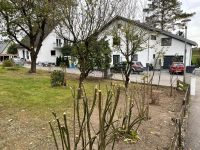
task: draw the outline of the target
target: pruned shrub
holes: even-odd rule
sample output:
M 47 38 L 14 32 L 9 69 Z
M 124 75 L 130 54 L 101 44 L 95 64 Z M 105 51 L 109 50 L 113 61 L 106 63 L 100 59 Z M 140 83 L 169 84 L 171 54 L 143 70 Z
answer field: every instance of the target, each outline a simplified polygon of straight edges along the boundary
M 60 86 L 64 85 L 64 72 L 63 71 L 55 70 L 51 73 L 51 86 L 53 87 Z
M 5 67 L 13 67 L 13 62 L 10 60 L 6 60 L 4 61 L 2 66 Z

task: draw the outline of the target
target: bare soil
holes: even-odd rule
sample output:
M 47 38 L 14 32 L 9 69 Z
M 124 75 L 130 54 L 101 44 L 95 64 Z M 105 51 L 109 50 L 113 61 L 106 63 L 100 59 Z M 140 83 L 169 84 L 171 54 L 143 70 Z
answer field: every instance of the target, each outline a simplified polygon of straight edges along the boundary
M 10 109 L 0 105 L 0 150 L 54 150 L 55 148 L 53 140 L 49 126 L 48 121 L 52 119 L 51 111 L 44 113 L 35 113 L 34 110 L 30 110 L 26 108 L 13 108 L 11 105 Z M 174 124 L 171 118 L 175 118 L 180 110 L 184 93 L 175 90 L 172 97 L 170 97 L 170 88 L 164 87 L 159 88 L 160 98 L 159 105 L 150 105 L 150 119 L 146 121 L 143 121 L 139 129 L 139 136 L 141 139 L 135 144 L 127 144 L 123 141 L 119 141 L 114 148 L 117 150 L 125 149 L 123 150 L 161 150 L 166 149 L 170 146 L 171 140 L 173 136 L 174 130 Z M 123 104 L 122 99 L 119 103 Z

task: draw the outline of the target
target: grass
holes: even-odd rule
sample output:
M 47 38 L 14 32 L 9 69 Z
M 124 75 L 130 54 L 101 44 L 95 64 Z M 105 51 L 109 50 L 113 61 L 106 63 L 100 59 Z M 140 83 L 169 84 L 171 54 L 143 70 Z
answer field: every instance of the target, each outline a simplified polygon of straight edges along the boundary
M 28 70 L 24 68 L 13 69 L 3 68 L 0 65 L 0 109 L 2 105 L 5 108 L 28 108 L 37 112 L 46 112 L 50 110 L 61 111 L 71 108 L 73 100 L 71 94 L 70 87 L 62 87 L 52 88 L 50 85 L 50 73 L 43 71 L 38 71 L 37 74 L 28 74 Z M 89 80 L 85 83 L 85 87 L 89 95 L 92 95 L 94 87 L 98 84 L 98 80 Z M 67 83 L 72 87 L 77 87 L 78 83 L 78 76 L 74 75 L 67 75 Z M 101 86 L 104 87 L 108 83 L 105 81 L 101 81 Z

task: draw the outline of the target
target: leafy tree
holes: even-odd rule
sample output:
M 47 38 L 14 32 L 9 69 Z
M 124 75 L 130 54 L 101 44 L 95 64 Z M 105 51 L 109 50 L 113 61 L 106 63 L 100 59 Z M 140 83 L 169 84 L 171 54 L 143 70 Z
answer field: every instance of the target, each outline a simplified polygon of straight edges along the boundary
M 181 10 L 181 2 L 178 0 L 149 0 L 150 2 L 147 9 L 144 9 L 145 12 L 146 10 L 149 14 L 149 15 L 146 19 L 147 23 L 148 23 L 154 27 L 160 28 L 162 30 L 167 30 L 171 28 L 173 28 L 173 23 L 182 19 L 188 18 L 193 16 L 195 14 L 193 13 L 186 13 Z
M 64 45 L 61 49 L 61 53 L 62 51 L 63 56 L 70 56 L 72 52 L 72 46 L 71 46 L 68 44 Z
M 104 70 L 104 77 L 107 77 L 107 69 L 109 69 L 111 60 L 111 49 L 110 49 L 108 41 L 106 41 L 106 38 L 105 38 L 98 40 L 95 37 L 88 45 L 87 50 L 91 51 L 90 52 L 90 55 L 88 59 L 88 62 L 84 65 L 88 65 L 84 67 L 90 68 L 91 71 L 95 69 L 93 68 L 97 68 L 101 70 Z M 71 56 L 72 56 L 78 59 L 79 62 L 80 58 L 78 52 L 77 45 L 73 45 L 72 47 L 72 51 Z M 79 43 L 78 47 L 82 49 L 83 53 L 84 52 L 86 51 L 86 48 L 84 44 L 83 43 Z M 79 69 L 81 69 L 79 64 Z
M 17 45 L 15 44 L 13 44 L 9 46 L 7 52 L 9 54 L 17 54 L 18 53 L 17 49 Z
M 1 30 L 12 39 L 14 40 L 21 46 L 29 51 L 31 56 L 31 67 L 30 72 L 35 74 L 36 70 L 36 62 L 37 56 L 42 45 L 42 43 L 47 33 L 52 29 L 53 25 L 54 24 L 50 24 L 55 22 L 52 20 L 58 17 L 55 17 L 54 9 L 53 9 L 55 5 L 53 0 L 19 0 L 1 0 L 0 3 L 0 15 L 2 27 Z M 21 40 L 21 37 L 25 37 L 24 40 Z

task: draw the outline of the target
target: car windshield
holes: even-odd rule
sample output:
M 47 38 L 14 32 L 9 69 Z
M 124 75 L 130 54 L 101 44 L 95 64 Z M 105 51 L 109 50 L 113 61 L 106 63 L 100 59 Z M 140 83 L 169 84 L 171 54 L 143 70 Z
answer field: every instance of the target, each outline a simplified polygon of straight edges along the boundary
M 141 62 L 136 62 L 136 65 L 141 66 L 142 66 Z
M 183 63 L 174 63 L 173 66 L 180 67 L 180 66 L 184 66 Z

